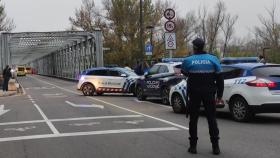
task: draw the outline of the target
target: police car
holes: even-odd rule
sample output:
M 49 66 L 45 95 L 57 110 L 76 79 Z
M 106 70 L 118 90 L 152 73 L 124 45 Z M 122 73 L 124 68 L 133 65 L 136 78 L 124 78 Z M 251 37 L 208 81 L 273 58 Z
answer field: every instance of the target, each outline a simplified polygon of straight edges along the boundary
M 224 90 L 223 99 L 226 105 L 222 108 L 216 109 L 219 111 L 229 111 L 235 121 L 247 121 L 252 118 L 255 114 L 260 113 L 280 113 L 280 65 L 273 64 L 251 63 L 239 63 L 241 64 L 226 65 L 222 65 L 222 72 L 225 80 L 224 83 Z M 175 113 L 181 113 L 185 112 L 186 102 L 186 80 L 184 80 L 179 83 L 171 88 L 169 97 L 170 103 Z
M 221 64 L 226 64 L 226 65 L 230 64 L 245 63 L 257 63 L 259 62 L 259 58 L 257 57 L 225 57 L 221 59 Z
M 170 86 L 174 85 L 181 81 L 184 77 L 180 72 L 180 68 L 175 68 L 182 63 L 180 62 L 171 62 L 167 63 L 158 63 L 151 67 L 151 69 L 143 76 L 136 80 L 136 95 L 139 101 L 140 100 L 144 100 L 148 97 L 157 97 L 161 98 L 163 104 L 169 104 L 169 100 L 168 98 L 169 94 Z
M 83 71 L 80 76 L 79 82 L 77 86 L 77 89 L 82 91 L 85 96 L 91 96 L 95 94 L 97 95 L 101 95 L 104 93 L 135 93 L 135 82 L 137 78 L 140 78 L 132 71 L 128 70 L 124 68 L 117 67 L 113 68 L 108 68 L 103 67 L 99 68 L 94 68 Z

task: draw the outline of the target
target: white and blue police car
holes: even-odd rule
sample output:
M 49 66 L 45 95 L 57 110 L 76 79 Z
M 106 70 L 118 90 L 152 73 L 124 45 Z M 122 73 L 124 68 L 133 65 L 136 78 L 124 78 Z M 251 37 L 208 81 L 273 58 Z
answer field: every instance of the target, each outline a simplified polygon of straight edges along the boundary
M 280 113 L 280 65 L 276 64 L 249 63 L 248 63 L 239 63 L 241 64 L 222 65 L 222 71 L 224 78 L 224 90 L 223 99 L 226 105 L 222 108 L 217 108 L 217 111 L 226 111 L 230 112 L 234 120 L 239 121 L 247 121 L 251 119 L 255 114 L 260 113 Z M 182 80 L 181 82 L 171 88 L 169 97 L 170 103 L 175 113 L 181 113 L 185 112 L 186 102 L 186 80 Z
M 111 68 L 104 67 L 100 67 L 98 68 L 94 68 L 85 70 L 80 74 L 79 81 L 77 87 L 78 90 L 82 91 L 85 96 L 100 95 L 104 93 L 135 93 L 135 81 L 140 77 L 134 73 L 134 72 L 124 68 L 117 67 Z

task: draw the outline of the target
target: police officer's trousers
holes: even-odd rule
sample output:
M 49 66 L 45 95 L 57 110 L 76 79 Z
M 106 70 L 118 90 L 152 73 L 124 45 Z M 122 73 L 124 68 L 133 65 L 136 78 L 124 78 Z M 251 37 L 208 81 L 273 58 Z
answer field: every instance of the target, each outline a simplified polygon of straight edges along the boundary
M 199 114 L 199 110 L 202 102 L 205 109 L 206 116 L 208 121 L 210 138 L 212 143 L 217 143 L 219 138 L 219 131 L 216 119 L 216 115 L 215 98 L 215 93 L 210 92 L 192 92 L 192 90 L 189 94 L 189 114 L 190 118 L 189 127 L 190 141 L 195 141 L 198 139 L 197 134 L 197 126 Z

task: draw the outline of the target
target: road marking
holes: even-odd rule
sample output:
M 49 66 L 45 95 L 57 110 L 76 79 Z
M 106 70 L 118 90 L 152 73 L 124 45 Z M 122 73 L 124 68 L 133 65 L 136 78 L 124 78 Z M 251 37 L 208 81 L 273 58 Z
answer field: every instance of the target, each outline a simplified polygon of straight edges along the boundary
M 4 105 L 0 105 L 0 116 L 1 116 L 10 111 L 10 109 L 5 110 L 4 107 L 5 109 Z
M 166 127 L 164 128 L 151 128 L 133 129 L 126 129 L 112 130 L 96 131 L 84 132 L 68 133 L 52 134 L 38 135 L 26 136 L 14 137 L 0 138 L 0 142 L 16 141 L 23 140 L 41 139 L 48 138 L 68 137 L 79 136 L 98 135 L 112 134 L 131 133 L 151 132 L 170 131 L 176 131 L 180 129 L 173 127 Z
M 91 122 L 87 123 L 78 123 L 68 124 L 71 126 L 89 126 L 98 125 L 101 123 L 99 122 Z
M 172 107 L 168 106 L 155 103 L 146 101 L 141 101 L 136 98 L 132 99 L 136 102 L 140 103 L 144 103 L 142 102 L 155 105 L 160 106 L 165 108 L 172 109 Z
M 29 90 L 39 90 L 44 89 L 42 90 L 54 89 L 56 87 L 29 87 L 24 89 Z
M 24 121 L 14 122 L 10 122 L 0 123 L 0 126 L 10 125 L 25 124 L 39 123 L 43 123 L 46 121 L 44 120 L 34 120 L 30 121 Z
M 73 107 L 83 107 L 90 108 L 88 107 L 92 108 L 91 107 L 97 108 L 104 109 L 104 106 L 102 105 L 98 105 L 94 104 L 90 105 L 76 104 L 73 103 L 69 101 L 65 101 L 65 102 Z
M 6 131 L 13 131 L 24 132 L 28 130 L 34 129 L 37 127 L 35 126 L 31 126 L 29 127 L 15 128 L 8 128 L 3 130 Z
M 59 134 L 58 130 L 55 128 L 55 127 L 43 112 L 37 104 L 34 104 L 34 105 L 37 109 L 47 124 L 54 134 Z
M 42 95 L 48 98 L 64 98 L 69 96 L 62 94 L 64 93 L 57 93 L 53 94 L 44 94 Z
M 117 115 L 113 116 L 107 116 L 91 117 L 87 117 L 73 118 L 57 119 L 51 119 L 48 121 L 55 122 L 72 121 L 87 120 L 104 119 L 123 118 L 135 118 L 144 117 L 141 115 Z M 0 123 L 0 126 L 6 125 L 10 125 L 25 124 L 39 123 L 43 123 L 46 121 L 44 120 L 34 120 L 30 121 L 26 121 L 12 122 Z
M 185 126 L 180 125 L 166 120 L 155 117 L 142 113 L 135 111 L 125 108 L 119 106 L 102 100 L 90 97 L 86 97 L 89 98 L 93 100 L 101 102 L 111 106 L 116 107 L 120 109 L 124 109 L 123 110 L 131 112 L 137 114 L 145 116 L 149 118 L 150 118 L 166 123 L 174 126 L 185 130 L 189 130 L 189 128 Z M 31 77 L 41 82 L 51 85 L 68 92 L 75 94 L 80 95 L 80 93 L 75 92 L 71 90 L 64 88 L 48 82 L 46 81 L 41 80 L 35 77 Z
M 55 122 L 70 121 L 86 120 L 102 119 L 106 119 L 119 118 L 131 118 L 144 117 L 141 115 L 118 115 L 114 116 L 106 116 L 92 117 L 88 117 L 74 118 L 58 119 L 53 119 L 49 121 Z
M 140 123 L 143 123 L 145 121 L 143 120 L 135 120 L 131 121 L 114 121 L 114 123 L 124 124 L 122 123 L 126 124 L 130 124 L 137 125 Z
M 43 94 L 43 96 L 56 96 L 63 95 L 63 93 L 57 93 L 53 94 Z

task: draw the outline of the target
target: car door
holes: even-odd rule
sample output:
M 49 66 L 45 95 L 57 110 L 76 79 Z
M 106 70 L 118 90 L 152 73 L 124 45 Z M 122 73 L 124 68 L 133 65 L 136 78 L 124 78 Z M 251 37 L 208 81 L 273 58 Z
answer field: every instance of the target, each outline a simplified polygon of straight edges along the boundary
M 109 80 L 108 85 L 109 88 L 122 90 L 126 79 L 127 75 L 117 70 L 115 70 L 111 69 L 113 70 L 108 70 L 108 76 Z
M 105 69 L 102 69 L 98 70 L 93 70 L 87 73 L 86 77 L 85 79 L 92 83 L 95 87 L 97 89 L 101 87 L 102 89 L 102 87 L 106 87 L 107 86 L 106 81 L 108 81 L 108 80 L 107 76 L 108 78 L 107 70 Z
M 147 79 L 146 83 L 147 93 L 148 94 L 152 96 L 161 96 L 162 92 L 161 89 L 163 82 L 162 78 L 166 75 L 164 74 L 169 74 L 169 71 L 167 66 L 165 65 L 159 65 L 159 67 L 157 73 L 153 75 L 148 79 Z
M 149 73 L 144 76 L 143 90 L 144 94 L 145 95 L 154 96 L 157 94 L 153 93 L 151 93 L 155 90 L 153 89 L 158 89 L 159 85 L 158 81 L 155 80 L 156 76 L 159 72 L 160 65 L 155 65 L 153 66 L 152 66 L 150 70 L 147 72 Z
M 224 90 L 223 97 L 225 101 L 228 101 L 231 96 L 232 92 L 231 92 L 233 87 L 236 86 L 238 86 L 238 84 L 244 84 L 242 83 L 246 81 L 243 76 L 244 76 L 244 70 L 239 68 L 227 66 L 223 67 L 222 68 L 222 72 L 224 79 Z

